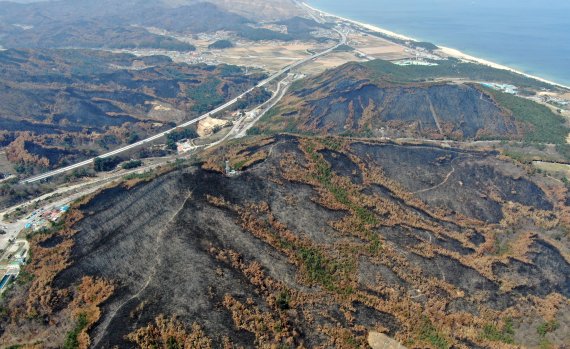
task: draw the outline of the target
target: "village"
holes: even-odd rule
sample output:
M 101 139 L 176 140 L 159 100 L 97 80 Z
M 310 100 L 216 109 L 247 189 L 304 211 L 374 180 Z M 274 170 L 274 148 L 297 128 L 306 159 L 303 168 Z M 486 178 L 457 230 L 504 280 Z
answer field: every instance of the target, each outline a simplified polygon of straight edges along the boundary
M 29 242 L 24 238 L 17 237 L 9 240 L 8 246 L 2 256 L 0 256 L 0 294 L 4 292 L 11 282 L 19 276 L 22 267 L 26 262 L 29 256 Z M 48 230 L 52 225 L 57 224 L 65 213 L 69 210 L 70 206 L 66 204 L 61 206 L 37 209 L 28 216 L 27 215 L 24 230 L 19 234 L 25 236 L 45 230 Z

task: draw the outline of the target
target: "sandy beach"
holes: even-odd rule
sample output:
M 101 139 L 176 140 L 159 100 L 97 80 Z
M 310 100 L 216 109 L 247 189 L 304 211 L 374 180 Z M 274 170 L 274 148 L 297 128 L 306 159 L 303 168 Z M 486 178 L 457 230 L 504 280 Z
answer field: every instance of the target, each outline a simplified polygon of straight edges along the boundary
M 444 55 L 467 61 L 489 66 L 498 69 L 507 70 L 533 79 L 555 86 L 570 90 L 570 87 L 565 85 L 561 84 L 536 76 L 525 73 L 510 67 L 506 66 L 483 59 L 466 54 L 458 50 L 452 48 L 441 46 L 436 44 Z M 322 15 L 331 17 L 357 25 L 368 30 L 377 32 L 390 37 L 397 39 L 409 41 L 420 41 L 411 37 L 399 34 L 383 28 L 354 20 L 337 15 L 325 12 L 319 9 L 313 7 L 304 2 L 301 4 L 310 10 L 320 13 Z

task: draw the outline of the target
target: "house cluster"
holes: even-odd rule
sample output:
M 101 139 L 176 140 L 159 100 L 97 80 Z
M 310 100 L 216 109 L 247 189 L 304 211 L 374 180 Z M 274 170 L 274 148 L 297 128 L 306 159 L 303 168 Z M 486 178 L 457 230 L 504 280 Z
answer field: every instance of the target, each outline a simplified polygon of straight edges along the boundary
M 49 222 L 56 222 L 63 214 L 69 210 L 70 206 L 68 205 L 62 205 L 64 206 L 57 207 L 50 209 L 40 209 L 35 211 L 27 217 L 27 221 L 25 227 L 26 229 L 30 229 L 36 231 L 47 226 Z

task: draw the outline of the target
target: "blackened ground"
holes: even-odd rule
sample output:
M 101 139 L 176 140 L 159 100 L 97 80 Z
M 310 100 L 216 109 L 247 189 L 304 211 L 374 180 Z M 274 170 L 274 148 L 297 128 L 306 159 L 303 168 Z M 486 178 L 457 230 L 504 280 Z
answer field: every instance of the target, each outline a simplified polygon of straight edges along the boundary
M 476 86 L 469 84 L 435 83 L 423 83 L 393 84 L 383 80 L 377 81 L 372 77 L 376 74 L 361 65 L 351 63 L 325 72 L 318 76 L 305 80 L 301 87 L 291 92 L 292 99 L 300 102 L 293 108 L 299 112 L 291 120 L 300 129 L 317 133 L 340 134 L 347 132 L 364 134 L 384 128 L 390 137 L 426 137 L 443 136 L 462 139 L 474 139 L 483 135 L 487 136 L 520 138 L 519 129 L 514 117 L 505 111 L 485 92 Z M 285 117 L 291 108 L 286 97 L 280 110 L 288 110 L 280 115 Z
M 563 258 L 558 250 L 553 246 L 542 240 L 537 240 L 531 247 L 532 251 L 529 256 L 531 258 L 532 264 L 510 259 L 508 264 L 497 263 L 494 267 L 494 272 L 501 277 L 507 277 L 525 281 L 524 285 L 518 286 L 517 291 L 524 295 L 529 294 L 544 296 L 554 292 L 560 293 L 566 297 L 570 297 L 570 264 Z
M 238 176 L 230 178 L 218 173 L 197 168 L 174 172 L 128 190 L 120 187 L 106 190 L 80 209 L 87 215 L 77 226 L 72 266 L 57 276 L 56 286 L 65 287 L 76 284 L 85 275 L 101 276 L 116 283 L 117 291 L 104 305 L 102 317 L 91 332 L 94 347 L 131 347 L 124 335 L 151 322 L 158 314 L 175 315 L 187 324 L 198 322 L 218 346 L 225 335 L 246 348 L 255 346 L 254 334 L 238 329 L 234 324 L 230 313 L 221 305 L 224 295 L 229 294 L 242 302 L 251 297 L 260 310 L 271 311 L 270 307 L 244 275 L 230 265 L 213 258 L 211 247 L 237 251 L 247 262 L 258 261 L 268 276 L 308 295 L 318 295 L 321 288 L 304 284 L 298 278 L 300 272 L 283 254 L 241 227 L 235 212 L 212 205 L 207 196 L 221 198 L 239 207 L 266 202 L 275 218 L 295 234 L 307 239 L 324 250 L 351 240 L 331 226 L 331 222 L 341 220 L 349 212 L 331 210 L 318 204 L 316 190 L 309 185 L 288 181 L 281 176 L 280 161 L 289 155 L 302 165 L 306 163 L 296 138 L 278 137 L 274 143 L 247 150 L 253 152 L 268 149 L 269 157 Z M 429 203 L 436 202 L 444 208 L 456 210 L 482 220 L 498 220 L 501 205 L 475 193 L 485 193 L 489 182 L 495 182 L 508 191 L 504 198 L 539 208 L 551 207 L 544 193 L 528 179 L 508 177 L 497 163 L 492 153 L 473 153 L 440 148 L 354 143 L 350 150 L 369 166 L 381 167 L 385 174 L 412 192 L 433 186 L 437 188 L 417 195 Z M 420 270 L 421 278 L 444 280 L 464 292 L 466 296 L 450 302 L 445 311 L 478 313 L 480 305 L 503 310 L 528 294 L 542 297 L 556 291 L 568 297 L 570 267 L 554 247 L 538 239 L 532 247 L 532 266 L 513 261 L 495 266 L 495 273 L 500 278 L 509 273 L 526 282 L 526 286 L 507 292 L 502 291 L 499 284 L 451 257 L 438 254 L 428 258 L 410 251 L 422 241 L 468 257 L 477 258 L 472 247 L 450 237 L 439 237 L 430 232 L 399 225 L 391 227 L 383 226 L 373 232 L 392 245 L 411 266 Z M 350 326 L 343 313 L 346 309 L 322 297 L 317 302 L 303 304 L 305 314 L 297 309 L 289 310 L 302 341 L 308 347 L 323 345 L 326 337 L 317 330 L 317 326 Z M 355 271 L 359 289 L 375 296 L 380 286 L 392 287 L 403 292 L 415 292 L 409 282 L 401 278 L 394 265 L 383 264 L 360 254 Z M 370 329 L 382 324 L 392 336 L 403 328 L 395 316 L 356 302 L 351 305 L 354 323 Z M 322 151 L 322 155 L 337 175 L 349 177 L 354 183 L 364 183 L 360 169 L 344 154 L 334 151 Z M 363 193 L 383 195 L 425 220 L 453 229 L 454 223 L 441 222 L 430 213 L 409 207 L 385 187 L 364 188 Z M 474 245 L 482 244 L 486 237 L 473 230 L 464 230 Z M 440 187 L 454 168 L 458 175 Z M 419 295 L 416 300 L 423 304 L 431 294 Z M 448 298 L 446 291 L 438 288 L 437 297 Z M 57 240 L 47 240 L 45 246 L 57 245 Z M 304 317 L 309 313 L 314 321 Z M 470 198 L 462 203 L 462 196 Z
M 546 199 L 546 195 L 537 185 L 525 178 L 516 179 L 503 173 L 501 169 L 479 162 L 486 157 L 491 157 L 493 153 L 474 153 L 453 149 L 445 149 L 428 146 L 402 146 L 393 144 L 371 145 L 363 143 L 354 143 L 352 147 L 353 152 L 370 163 L 382 169 L 387 176 L 396 181 L 406 189 L 417 194 L 420 198 L 431 205 L 446 208 L 462 214 L 488 222 L 497 223 L 502 219 L 501 205 L 490 198 L 491 194 L 496 194 L 506 201 L 512 201 L 546 210 L 552 210 L 552 204 Z
M 361 171 L 357 165 L 346 155 L 332 150 L 325 149 L 325 150 L 320 151 L 324 158 L 331 166 L 332 171 L 336 173 L 338 176 L 342 176 L 350 178 L 353 183 L 358 184 L 362 184 L 362 176 Z

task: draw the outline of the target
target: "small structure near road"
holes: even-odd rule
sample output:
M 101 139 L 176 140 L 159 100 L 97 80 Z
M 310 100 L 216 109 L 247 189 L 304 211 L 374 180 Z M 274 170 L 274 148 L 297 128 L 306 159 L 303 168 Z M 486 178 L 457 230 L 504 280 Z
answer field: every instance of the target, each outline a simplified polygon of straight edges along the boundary
M 242 172 L 232 169 L 231 167 L 228 160 L 226 160 L 225 163 L 225 175 L 229 177 L 233 177 L 238 175 Z
M 180 154 L 188 152 L 197 148 L 193 141 L 188 139 L 176 143 L 177 147 L 177 153 Z

